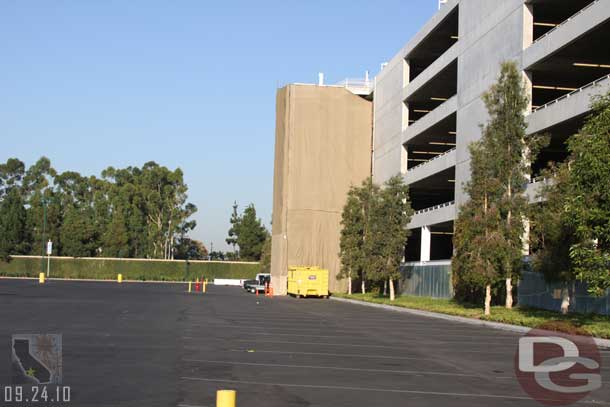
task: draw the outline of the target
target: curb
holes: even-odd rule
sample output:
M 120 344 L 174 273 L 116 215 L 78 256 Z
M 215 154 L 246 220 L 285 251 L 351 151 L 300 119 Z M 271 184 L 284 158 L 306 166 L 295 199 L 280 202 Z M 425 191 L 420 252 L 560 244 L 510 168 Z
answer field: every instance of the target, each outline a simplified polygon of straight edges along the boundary
M 480 320 L 428 311 L 419 310 L 408 308 L 390 305 L 373 303 L 357 300 L 342 298 L 331 296 L 330 299 L 341 302 L 382 309 L 395 312 L 404 313 L 426 317 L 467 324 L 486 327 L 499 330 L 521 333 L 525 333 L 531 330 L 531 328 L 522 326 L 497 322 Z M 601 338 L 593 337 L 593 338 L 598 347 L 610 348 L 610 340 Z

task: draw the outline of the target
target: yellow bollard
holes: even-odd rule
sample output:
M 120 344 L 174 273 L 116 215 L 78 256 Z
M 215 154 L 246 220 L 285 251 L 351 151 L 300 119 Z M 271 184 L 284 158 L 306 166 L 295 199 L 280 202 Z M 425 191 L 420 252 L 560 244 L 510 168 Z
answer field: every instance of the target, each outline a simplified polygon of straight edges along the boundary
M 39 273 L 39 283 L 41 284 L 45 283 L 45 273 Z
M 206 293 L 207 285 L 207 280 L 204 280 L 202 288 L 202 293 Z
M 217 396 L 216 407 L 236 407 L 236 390 L 217 390 Z
M 188 283 L 188 293 L 191 293 L 192 291 L 192 283 L 190 280 Z
M 118 274 L 117 278 L 117 282 L 120 283 L 122 283 L 123 279 L 123 278 L 122 274 Z

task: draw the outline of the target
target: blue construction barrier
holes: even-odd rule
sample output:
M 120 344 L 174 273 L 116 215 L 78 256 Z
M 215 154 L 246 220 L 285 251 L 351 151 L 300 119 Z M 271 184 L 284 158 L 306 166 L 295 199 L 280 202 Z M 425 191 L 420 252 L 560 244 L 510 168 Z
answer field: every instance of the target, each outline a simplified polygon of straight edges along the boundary
M 399 286 L 399 291 L 401 295 L 416 296 L 438 298 L 453 298 L 453 293 L 452 284 L 451 265 L 449 261 L 442 262 L 414 263 L 407 263 L 401 266 L 400 270 L 402 276 Z
M 560 311 L 562 299 L 561 291 L 567 286 L 562 282 L 552 283 L 546 282 L 542 274 L 535 272 L 523 272 L 519 283 L 518 296 L 518 304 L 521 306 L 544 309 L 555 311 Z M 568 288 L 573 292 L 569 312 L 586 313 L 592 313 L 606 315 L 610 315 L 610 291 L 607 291 L 605 296 L 601 297 L 594 297 L 589 295 L 587 291 L 587 286 L 585 282 L 576 281 L 568 284 Z

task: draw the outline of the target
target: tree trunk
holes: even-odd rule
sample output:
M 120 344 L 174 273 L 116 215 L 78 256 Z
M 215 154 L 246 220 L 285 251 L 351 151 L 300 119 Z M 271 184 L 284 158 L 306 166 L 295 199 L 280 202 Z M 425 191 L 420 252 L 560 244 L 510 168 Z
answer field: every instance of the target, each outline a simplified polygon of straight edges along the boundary
M 564 314 L 564 315 L 568 313 L 570 304 L 570 295 L 567 284 L 566 283 L 564 287 L 562 290 L 562 294 L 561 313 Z
M 352 295 L 352 284 L 351 271 L 350 274 L 348 276 L 348 295 Z
M 485 315 L 488 316 L 490 315 L 491 299 L 491 286 L 489 283 L 487 286 L 486 284 L 485 295 Z
M 389 281 L 390 300 L 390 301 L 394 301 L 395 299 L 395 292 L 394 288 L 393 279 L 390 278 Z
M 361 283 L 361 290 L 362 294 L 366 294 L 366 290 L 364 278 Z
M 384 280 L 383 292 L 383 296 L 386 296 L 387 294 L 387 286 L 388 282 Z
M 510 277 L 506 278 L 506 298 L 505 307 L 508 309 L 512 309 L 513 303 L 513 297 L 512 292 L 513 288 L 512 283 L 512 279 L 513 278 Z

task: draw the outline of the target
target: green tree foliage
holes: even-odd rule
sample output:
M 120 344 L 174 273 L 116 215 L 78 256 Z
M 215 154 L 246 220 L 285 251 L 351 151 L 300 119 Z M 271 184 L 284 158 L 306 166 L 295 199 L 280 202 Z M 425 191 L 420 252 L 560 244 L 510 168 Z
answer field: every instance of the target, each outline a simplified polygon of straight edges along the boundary
M 224 261 L 226 257 L 224 253 L 221 251 L 211 251 L 209 255 L 209 260 L 216 261 Z
M 261 273 L 270 273 L 271 267 L 271 260 L 272 240 L 271 235 L 267 233 L 267 236 L 263 245 L 261 257 L 260 259 Z
M 231 215 L 230 222 L 231 226 L 228 232 L 228 236 L 225 240 L 227 244 L 231 245 L 233 248 L 234 256 L 237 260 L 239 258 L 239 254 L 236 250 L 237 240 L 237 227 L 239 223 L 240 218 L 238 212 L 238 205 L 236 201 L 232 207 L 233 210 Z
M 563 299 L 561 307 L 562 314 L 568 313 L 571 295 L 571 287 L 570 283 L 576 279 L 576 271 L 570 255 L 570 248 L 578 242 L 576 233 L 565 214 L 565 199 L 568 195 L 567 180 L 568 174 L 566 165 L 554 165 L 545 173 L 549 177 L 553 176 L 553 182 L 545 182 L 540 194 L 542 202 L 534 205 L 530 208 L 532 225 L 531 241 L 532 245 L 532 265 L 534 270 L 543 273 L 546 281 L 553 282 L 560 282 L 564 284 L 562 295 Z
M 590 293 L 594 295 L 603 295 L 610 286 L 610 159 L 610 93 L 594 100 L 592 107 L 593 111 L 580 133 L 571 137 L 568 141 L 569 156 L 567 161 L 557 166 L 550 173 L 554 177 L 542 194 L 546 199 L 544 205 L 546 211 L 539 216 L 536 224 L 540 231 L 537 236 L 540 249 L 535 258 L 535 265 L 548 279 L 569 282 L 575 278 L 584 281 L 588 284 Z
M 465 187 L 471 201 L 461 209 L 456 224 L 454 268 L 458 285 L 456 292 L 463 296 L 465 290 L 475 291 L 483 285 L 486 292 L 486 312 L 489 311 L 491 286 L 499 277 L 506 280 L 506 308 L 512 307 L 512 278 L 518 275 L 522 265 L 523 249 L 523 239 L 528 203 L 524 194 L 532 160 L 547 141 L 545 137 L 536 136 L 526 137 L 526 125 L 524 114 L 529 103 L 523 78 L 514 62 L 504 62 L 498 80 L 483 97 L 489 116 L 489 121 L 482 129 L 482 139 L 470 146 L 472 179 Z
M 21 161 L 15 158 L 9 158 L 6 163 L 0 165 L 0 200 L 13 189 L 21 190 L 21 183 L 25 173 L 25 164 Z
M 363 275 L 365 266 L 364 261 L 364 231 L 365 223 L 363 209 L 360 199 L 359 188 L 352 186 L 349 191 L 347 197 L 342 213 L 340 243 L 340 251 L 339 255 L 341 262 L 341 269 L 337 276 L 337 279 L 347 279 L 348 285 L 348 294 L 352 295 L 352 283 L 353 279 Z
M 69 207 L 66 212 L 60 232 L 60 240 L 62 243 L 62 255 L 74 257 L 94 257 L 98 248 L 96 230 L 90 210 L 73 207 Z
M 201 241 L 195 240 L 187 237 L 183 237 L 178 241 L 175 259 L 208 260 L 208 250 L 205 246 Z
M 413 214 L 409 199 L 409 193 L 408 186 L 404 184 L 402 176 L 395 176 L 387 181 L 379 192 L 379 197 L 375 201 L 370 222 L 371 236 L 371 253 L 372 275 L 379 281 L 388 281 L 391 301 L 395 300 L 395 292 L 394 281 L 400 277 L 399 267 L 404 257 L 407 239 L 410 233 L 407 227 Z
M 237 241 L 239 248 L 240 259 L 246 261 L 260 261 L 264 243 L 267 238 L 268 233 L 261 220 L 257 215 L 254 205 L 251 204 L 245 208 L 243 213 L 239 218 L 234 227 Z
M 17 159 L 12 158 L 0 165 L 0 205 L 15 211 L 17 198 L 21 199 L 25 214 L 25 226 L 22 234 L 12 222 L 10 227 L 19 236 L 20 246 L 9 246 L 13 253 L 41 254 L 46 240 L 51 239 L 54 243 L 54 254 L 69 256 L 115 256 L 122 257 L 173 258 L 177 244 L 197 225 L 189 218 L 198 210 L 193 204 L 186 202 L 187 187 L 180 169 L 172 171 L 151 161 L 140 168 L 132 167 L 117 169 L 110 167 L 102 172 L 102 177 L 86 177 L 72 171 L 57 174 L 48 158 L 43 157 L 26 170 L 25 165 Z M 11 223 L 6 219 L 0 220 L 5 225 Z
M 0 259 L 8 260 L 11 254 L 26 254 L 29 250 L 29 245 L 26 227 L 27 215 L 23 200 L 19 193 L 18 189 L 14 188 L 8 191 L 0 203 Z
M 353 187 L 349 190 L 344 208 L 342 213 L 340 247 L 341 270 L 337 278 L 348 278 L 348 293 L 352 292 L 352 279 L 359 278 L 361 282 L 361 292 L 366 293 L 366 281 L 390 281 L 390 299 L 394 299 L 394 290 L 393 281 L 399 277 L 399 267 L 403 258 L 408 235 L 407 227 L 413 212 L 410 205 L 407 187 L 400 176 L 396 176 L 387 181 L 382 188 L 373 183 L 372 178 L 366 179 L 360 187 Z
M 129 257 L 129 233 L 125 217 L 122 209 L 113 210 L 110 221 L 106 226 L 105 231 L 102 237 L 102 247 L 103 247 L 101 255 L 105 257 L 124 258 Z

